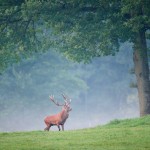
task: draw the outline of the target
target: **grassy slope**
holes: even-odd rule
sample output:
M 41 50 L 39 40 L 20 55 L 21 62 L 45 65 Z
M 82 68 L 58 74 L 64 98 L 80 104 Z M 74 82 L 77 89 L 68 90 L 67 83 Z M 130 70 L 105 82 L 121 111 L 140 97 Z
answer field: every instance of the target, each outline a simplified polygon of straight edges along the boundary
M 150 150 L 150 116 L 146 116 L 146 117 L 134 119 L 130 119 L 119 121 L 121 120 L 115 120 L 104 126 L 99 126 L 95 128 L 71 131 L 59 132 L 48 132 L 40 131 L 24 132 L 4 133 L 0 133 L 0 150 L 64 150 L 119 150 Z

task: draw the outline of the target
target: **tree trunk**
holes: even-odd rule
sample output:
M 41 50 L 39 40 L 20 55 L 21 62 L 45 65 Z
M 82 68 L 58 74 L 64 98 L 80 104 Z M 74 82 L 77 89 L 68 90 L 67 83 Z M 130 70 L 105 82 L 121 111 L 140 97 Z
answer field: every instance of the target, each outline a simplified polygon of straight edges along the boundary
M 140 112 L 140 116 L 144 116 L 145 115 L 150 114 L 150 87 L 149 70 L 148 60 L 147 49 L 145 34 L 145 31 L 140 31 L 137 35 L 136 39 L 134 43 L 134 50 L 133 57 L 135 68 L 135 72 L 137 80 L 137 84 L 139 100 Z

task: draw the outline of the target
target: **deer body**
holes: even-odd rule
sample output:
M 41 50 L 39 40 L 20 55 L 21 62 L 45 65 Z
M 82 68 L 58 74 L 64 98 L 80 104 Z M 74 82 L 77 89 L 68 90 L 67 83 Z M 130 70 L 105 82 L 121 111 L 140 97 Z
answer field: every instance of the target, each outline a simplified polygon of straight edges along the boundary
M 45 123 L 47 127 L 43 130 L 45 130 L 49 131 L 50 127 L 55 125 L 58 126 L 59 132 L 60 130 L 60 125 L 62 126 L 62 130 L 64 130 L 64 124 L 69 116 L 69 111 L 70 111 L 72 110 L 69 105 L 70 103 L 66 101 L 64 105 L 63 106 L 62 110 L 62 111 L 57 114 L 49 116 L 47 116 L 44 120 Z M 57 106 L 61 106 L 63 105 L 57 104 L 59 103 L 54 102 L 54 97 L 51 96 L 50 98 Z

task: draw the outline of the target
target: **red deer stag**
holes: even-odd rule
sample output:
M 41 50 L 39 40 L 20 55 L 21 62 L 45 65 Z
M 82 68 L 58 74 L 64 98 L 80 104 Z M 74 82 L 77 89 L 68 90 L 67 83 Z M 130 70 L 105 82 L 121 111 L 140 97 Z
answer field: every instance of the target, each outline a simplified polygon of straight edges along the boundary
M 61 130 L 60 127 L 61 124 L 63 132 L 64 130 L 64 123 L 65 123 L 67 118 L 69 117 L 69 113 L 72 109 L 70 107 L 71 99 L 67 96 L 63 94 L 62 95 L 64 99 L 65 104 L 64 102 L 64 104 L 60 104 L 56 101 L 54 100 L 54 96 L 50 95 L 52 96 L 49 96 L 50 100 L 55 104 L 58 106 L 63 106 L 62 109 L 62 111 L 57 114 L 49 116 L 47 116 L 44 120 L 45 123 L 47 127 L 43 130 L 48 131 L 49 131 L 50 127 L 56 125 L 58 127 L 59 131 Z

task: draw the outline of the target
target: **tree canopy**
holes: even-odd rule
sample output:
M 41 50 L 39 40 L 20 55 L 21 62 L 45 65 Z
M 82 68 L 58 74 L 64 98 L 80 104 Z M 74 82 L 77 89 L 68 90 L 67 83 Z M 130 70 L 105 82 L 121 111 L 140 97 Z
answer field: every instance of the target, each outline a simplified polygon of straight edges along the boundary
M 150 4 L 149 0 L 142 0 L 137 1 L 135 0 L 131 1 L 127 0 L 115 0 L 111 1 L 107 0 L 93 0 L 95 1 L 87 0 L 67 0 L 59 1 L 40 0 L 36 1 L 32 0 L 25 0 L 18 1 L 6 0 L 8 1 L 1 0 L 0 13 L 0 32 L 2 36 L 0 38 L 1 63 L 1 68 L 5 68 L 10 64 L 14 62 L 18 61 L 26 57 L 30 56 L 36 52 L 44 52 L 42 51 L 53 47 L 61 52 L 67 57 L 74 60 L 88 62 L 91 58 L 106 55 L 114 55 L 119 49 L 120 43 L 127 41 L 134 42 L 136 35 L 138 34 L 137 31 L 142 30 L 148 30 L 150 27 L 150 9 L 149 11 Z
M 43 52 L 50 49 L 54 49 L 64 54 L 68 58 L 78 62 L 89 62 L 92 58 L 97 57 L 111 55 L 115 55 L 119 50 L 120 44 L 127 41 L 133 44 L 133 52 L 134 68 L 137 80 L 137 87 L 139 95 L 140 105 L 140 115 L 150 114 L 150 87 L 149 70 L 147 40 L 150 36 L 149 28 L 150 30 L 150 1 L 148 0 L 106 0 L 31 0 L 19 1 L 6 0 L 8 1 L 1 0 L 0 19 L 0 32 L 2 36 L 0 38 L 0 57 L 1 71 L 11 64 L 33 55 L 37 52 Z

